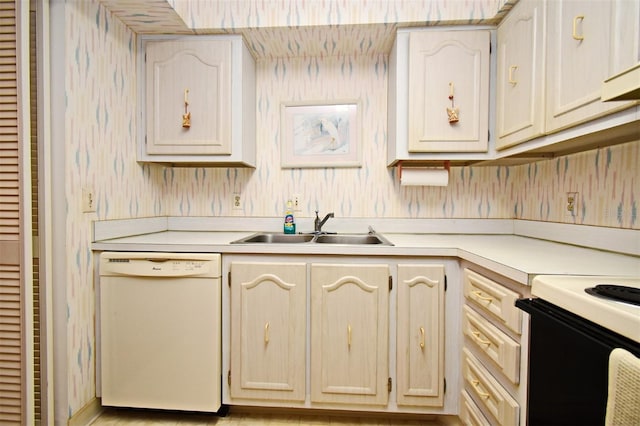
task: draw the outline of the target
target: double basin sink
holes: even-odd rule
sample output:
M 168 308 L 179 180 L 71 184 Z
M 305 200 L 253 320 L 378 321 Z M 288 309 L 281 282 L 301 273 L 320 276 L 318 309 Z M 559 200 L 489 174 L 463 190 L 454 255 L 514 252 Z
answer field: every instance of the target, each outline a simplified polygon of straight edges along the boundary
M 367 234 L 340 234 L 318 233 L 285 234 L 279 233 L 257 233 L 241 239 L 232 242 L 232 244 L 304 244 L 308 243 L 317 244 L 363 245 L 383 245 L 390 246 L 394 245 L 381 235 L 371 231 Z

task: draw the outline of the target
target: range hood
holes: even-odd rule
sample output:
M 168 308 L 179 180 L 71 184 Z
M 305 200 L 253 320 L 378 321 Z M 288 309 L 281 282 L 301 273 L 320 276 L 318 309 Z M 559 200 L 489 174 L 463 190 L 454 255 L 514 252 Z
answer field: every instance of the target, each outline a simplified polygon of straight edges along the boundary
M 607 79 L 603 82 L 601 96 L 601 101 L 619 101 L 640 100 L 640 62 L 634 66 Z

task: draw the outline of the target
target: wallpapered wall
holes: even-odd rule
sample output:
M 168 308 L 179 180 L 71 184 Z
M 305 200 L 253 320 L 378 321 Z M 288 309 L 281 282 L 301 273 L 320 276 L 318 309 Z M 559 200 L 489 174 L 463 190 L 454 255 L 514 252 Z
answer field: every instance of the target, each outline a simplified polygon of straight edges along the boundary
M 65 195 L 67 207 L 67 277 L 69 417 L 95 397 L 95 289 L 92 254 L 90 248 L 92 220 L 97 220 L 166 215 L 211 216 L 241 215 L 248 216 L 281 216 L 287 197 L 294 193 L 301 194 L 305 217 L 317 207 L 343 217 L 452 218 L 514 218 L 573 223 L 564 213 L 564 192 L 579 191 L 577 224 L 640 229 L 637 216 L 640 141 L 590 152 L 515 167 L 474 167 L 452 168 L 449 187 L 399 187 L 395 169 L 386 168 L 386 116 L 387 58 L 383 55 L 264 60 L 257 65 L 257 135 L 258 164 L 256 169 L 174 168 L 139 164 L 135 161 L 136 109 L 136 36 L 94 0 L 85 2 L 72 1 L 66 2 L 66 99 L 64 148 L 67 162 Z M 363 119 L 362 142 L 362 167 L 355 169 L 280 169 L 280 103 L 284 101 L 323 101 L 335 99 L 360 99 Z M 93 188 L 97 199 L 97 213 L 81 213 L 81 191 L 83 187 Z M 244 212 L 231 211 L 232 192 L 241 192 L 244 202 Z

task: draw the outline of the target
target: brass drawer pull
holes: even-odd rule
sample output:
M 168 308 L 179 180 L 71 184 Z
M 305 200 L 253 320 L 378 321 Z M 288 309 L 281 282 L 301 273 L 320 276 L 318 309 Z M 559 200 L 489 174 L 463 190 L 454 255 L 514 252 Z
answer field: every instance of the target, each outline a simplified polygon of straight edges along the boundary
M 419 329 L 421 334 L 421 339 L 419 345 L 421 349 L 424 349 L 425 345 L 425 331 L 424 327 L 421 326 Z
M 473 336 L 475 337 L 476 341 L 482 344 L 490 346 L 491 344 L 491 342 L 480 337 L 481 335 L 481 333 L 477 331 L 472 331 Z
M 472 380 L 471 382 L 479 396 L 484 397 L 482 398 L 488 399 L 490 396 L 490 394 L 485 392 L 481 390 L 480 383 L 478 380 Z
M 352 332 L 352 328 L 350 324 L 347 327 L 348 348 L 350 349 L 351 348 L 351 344 L 352 338 L 351 340 Z
M 269 329 L 270 325 L 269 322 L 267 322 L 264 327 L 264 343 L 267 344 L 269 343 Z
M 481 291 L 474 291 L 472 292 L 478 299 L 486 301 L 491 302 L 494 300 L 492 299 L 494 298 L 485 296 Z

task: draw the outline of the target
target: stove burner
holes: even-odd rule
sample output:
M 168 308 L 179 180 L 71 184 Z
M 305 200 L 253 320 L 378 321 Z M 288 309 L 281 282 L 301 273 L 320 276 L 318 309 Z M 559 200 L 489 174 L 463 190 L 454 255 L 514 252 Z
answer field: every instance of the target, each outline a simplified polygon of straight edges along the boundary
M 625 302 L 640 306 L 640 289 L 637 288 L 619 285 L 605 284 L 599 284 L 594 287 L 586 288 L 585 292 L 592 295 L 612 300 Z

